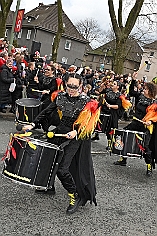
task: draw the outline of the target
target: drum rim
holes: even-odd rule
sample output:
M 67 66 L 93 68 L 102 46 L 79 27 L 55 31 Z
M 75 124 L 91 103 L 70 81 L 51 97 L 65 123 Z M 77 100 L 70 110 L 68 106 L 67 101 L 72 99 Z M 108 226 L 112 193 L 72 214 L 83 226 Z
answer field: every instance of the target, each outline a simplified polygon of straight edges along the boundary
M 145 133 L 143 132 L 131 130 L 127 130 L 119 129 L 112 129 L 115 130 L 120 131 L 128 133 L 132 133 L 137 134 L 135 133 L 140 134 L 144 134 L 145 136 Z
M 109 116 L 111 116 L 111 114 L 100 113 L 100 115 Z
M 61 150 L 60 147 L 54 144 L 47 142 L 37 139 L 36 139 L 29 137 L 26 139 L 21 137 L 15 137 L 18 139 L 22 141 L 28 142 L 27 141 L 27 139 L 29 139 L 29 142 L 30 140 L 32 144 L 37 145 L 42 147 L 46 147 L 58 150 Z M 40 144 L 47 144 L 45 146 Z
M 37 99 L 33 98 L 20 98 L 22 99 L 17 99 L 16 102 L 17 105 L 24 107 L 37 107 L 41 105 L 41 101 Z M 35 105 L 27 105 L 17 103 L 21 100 L 24 100 L 23 99 L 31 100 L 35 100 L 39 102 L 39 104 Z

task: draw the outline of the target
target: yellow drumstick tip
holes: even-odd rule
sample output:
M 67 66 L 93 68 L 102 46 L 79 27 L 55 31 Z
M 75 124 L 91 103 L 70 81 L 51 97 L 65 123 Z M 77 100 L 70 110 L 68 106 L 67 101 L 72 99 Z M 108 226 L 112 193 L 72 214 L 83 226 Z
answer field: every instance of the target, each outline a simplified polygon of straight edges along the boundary
M 53 138 L 55 134 L 52 132 L 48 132 L 47 135 L 48 138 Z

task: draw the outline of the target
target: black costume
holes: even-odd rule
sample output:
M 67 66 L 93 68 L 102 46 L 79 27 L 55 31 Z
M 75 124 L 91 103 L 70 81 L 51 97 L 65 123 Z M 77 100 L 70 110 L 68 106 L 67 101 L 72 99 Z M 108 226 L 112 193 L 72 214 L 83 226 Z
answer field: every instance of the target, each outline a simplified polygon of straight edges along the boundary
M 42 106 L 41 110 L 45 109 L 51 102 L 51 96 L 52 92 L 56 91 L 57 89 L 57 84 L 56 79 L 53 75 L 53 77 L 48 77 L 44 76 L 42 83 L 43 84 L 39 84 L 39 90 L 50 90 L 49 94 L 43 94 L 41 98 L 41 100 L 43 103 L 42 102 Z
M 134 91 L 134 86 L 130 86 L 129 88 L 129 92 L 130 96 L 135 96 L 136 98 L 137 104 L 135 108 L 135 113 L 134 118 L 130 124 L 125 127 L 124 128 L 124 129 L 129 130 L 137 131 L 146 133 L 145 134 L 145 141 L 144 146 L 143 148 L 145 149 L 143 155 L 143 156 L 145 159 L 146 164 L 151 166 L 152 162 L 151 151 L 149 148 L 149 145 L 151 137 L 150 131 L 145 127 L 143 123 L 136 120 L 136 118 L 140 120 L 142 120 L 146 114 L 147 113 L 146 111 L 147 107 L 151 105 L 153 103 L 153 99 L 148 98 L 146 97 L 142 94 L 140 92 Z M 122 158 L 120 161 L 114 162 L 114 164 L 119 165 L 126 165 L 126 158 Z M 147 174 L 151 174 L 151 169 L 149 172 L 147 168 Z M 134 80 L 130 83 L 133 85 L 135 83 Z
M 64 149 L 64 154 L 58 169 L 57 175 L 65 189 L 71 194 L 77 192 L 81 198 L 84 204 L 85 204 L 87 200 L 93 201 L 96 204 L 95 194 L 96 196 L 95 180 L 91 155 L 91 144 L 90 139 L 80 140 L 75 138 L 71 140 L 67 140 L 66 138 L 60 137 L 55 137 L 48 139 L 48 141 L 58 145 L 68 142 Z M 40 123 L 41 124 L 45 123 L 46 119 L 48 120 L 49 115 L 58 107 L 62 112 L 62 118 L 60 123 L 53 132 L 57 134 L 57 133 L 66 134 L 73 130 L 73 123 L 78 117 L 80 113 L 90 99 L 86 96 L 80 95 L 76 97 L 71 97 L 66 93 L 59 93 L 56 100 L 53 102 L 37 116 L 34 122 L 36 126 Z
M 108 108 L 105 103 L 102 106 L 101 112 L 105 114 L 110 114 L 110 118 L 108 124 L 107 130 L 106 133 L 108 141 L 110 139 L 110 135 L 109 133 L 111 130 L 111 128 L 118 128 L 118 120 L 122 115 L 124 111 L 123 107 L 122 106 L 122 100 L 120 98 L 120 92 L 115 93 L 115 92 L 111 91 L 113 90 L 109 88 L 106 89 L 101 92 L 105 94 L 105 99 L 108 104 L 113 105 L 118 105 L 118 109 Z

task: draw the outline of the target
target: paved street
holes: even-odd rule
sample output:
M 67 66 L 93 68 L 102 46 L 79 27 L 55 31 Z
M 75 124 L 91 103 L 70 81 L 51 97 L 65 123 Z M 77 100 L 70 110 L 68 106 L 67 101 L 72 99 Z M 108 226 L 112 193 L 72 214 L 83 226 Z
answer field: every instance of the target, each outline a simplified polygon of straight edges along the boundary
M 97 191 L 97 208 L 89 203 L 84 207 L 80 207 L 77 213 L 70 216 L 64 214 L 69 203 L 69 200 L 66 192 L 61 185 L 57 178 L 56 181 L 56 196 L 37 195 L 31 187 L 16 184 L 2 176 L 0 179 L 1 193 L 1 209 L 0 236 L 75 236 L 99 236 L 103 235 L 112 236 L 157 236 L 156 217 L 157 217 L 156 206 L 156 190 L 157 170 L 153 170 L 153 177 L 147 178 L 145 174 L 146 168 L 144 160 L 138 159 L 129 159 L 127 167 L 115 166 L 112 164 L 117 158 L 117 156 L 111 156 L 105 151 L 106 143 L 106 137 L 101 133 L 99 142 L 93 142 L 92 147 L 93 159 L 95 171 Z M 0 115 L 0 156 L 2 157 L 5 151 L 9 138 L 9 132 L 15 132 L 14 118 Z M 2 173 L 3 164 L 1 161 L 0 166 L 0 170 Z

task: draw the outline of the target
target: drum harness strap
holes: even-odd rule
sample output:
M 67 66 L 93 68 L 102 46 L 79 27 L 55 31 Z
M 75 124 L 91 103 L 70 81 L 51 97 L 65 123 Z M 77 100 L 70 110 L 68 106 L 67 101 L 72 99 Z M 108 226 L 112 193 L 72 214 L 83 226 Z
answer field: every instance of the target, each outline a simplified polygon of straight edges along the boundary
M 10 139 L 5 153 L 1 160 L 3 161 L 7 158 L 8 159 L 10 159 L 10 153 L 12 153 L 13 158 L 16 159 L 16 152 L 13 146 L 11 145 L 13 145 L 13 141 L 16 140 L 19 145 L 23 148 L 21 144 L 17 139 L 18 138 L 14 137 L 12 133 L 10 135 Z

